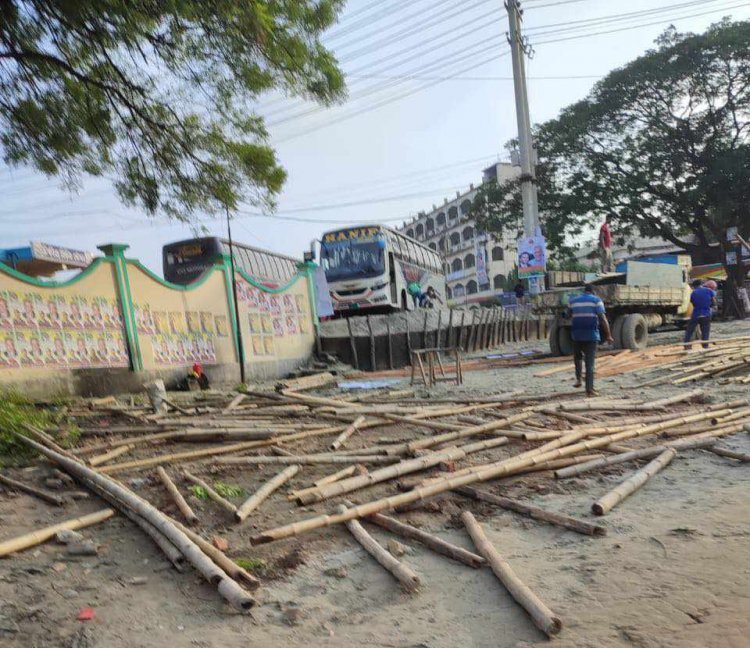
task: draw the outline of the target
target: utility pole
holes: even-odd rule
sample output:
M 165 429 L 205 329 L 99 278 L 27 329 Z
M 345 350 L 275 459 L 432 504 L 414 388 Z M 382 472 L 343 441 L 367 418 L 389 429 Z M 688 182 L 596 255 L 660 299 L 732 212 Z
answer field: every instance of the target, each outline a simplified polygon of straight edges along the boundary
M 235 269 L 233 242 L 231 230 L 230 217 L 229 209 L 227 207 L 226 212 L 227 234 L 228 234 L 231 280 L 233 294 L 235 326 L 237 333 L 237 349 L 240 372 L 240 380 L 244 385 L 246 376 L 245 374 L 243 342 L 241 326 Z
M 535 167 L 535 156 L 532 137 L 528 102 L 524 56 L 530 54 L 531 48 L 524 40 L 521 34 L 521 24 L 522 18 L 519 0 L 506 0 L 505 5 L 508 13 L 509 25 L 508 41 L 510 45 L 513 72 L 521 172 L 521 187 L 524 222 L 524 236 L 531 237 L 540 232 Z M 535 277 L 529 279 L 529 294 L 537 294 L 545 288 L 543 279 Z

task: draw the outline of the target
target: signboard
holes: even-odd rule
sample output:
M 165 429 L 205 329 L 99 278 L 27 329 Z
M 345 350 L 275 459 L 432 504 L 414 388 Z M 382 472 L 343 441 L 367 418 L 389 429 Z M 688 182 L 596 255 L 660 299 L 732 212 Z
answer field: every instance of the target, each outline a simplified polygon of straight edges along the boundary
M 488 284 L 489 280 L 487 273 L 485 251 L 483 242 L 477 241 L 475 248 L 476 269 L 477 281 L 480 286 Z
M 52 245 L 38 241 L 32 241 L 31 244 L 32 259 L 56 263 L 75 268 L 86 268 L 93 260 L 93 254 L 90 253 Z
M 343 242 L 353 240 L 365 242 L 366 241 L 371 241 L 382 234 L 381 227 L 360 227 L 341 230 L 325 234 L 321 242 L 327 244 L 339 242 Z
M 543 276 L 546 270 L 546 242 L 543 236 L 538 235 L 530 237 L 525 237 L 518 240 L 517 255 L 518 276 L 523 279 L 527 278 Z

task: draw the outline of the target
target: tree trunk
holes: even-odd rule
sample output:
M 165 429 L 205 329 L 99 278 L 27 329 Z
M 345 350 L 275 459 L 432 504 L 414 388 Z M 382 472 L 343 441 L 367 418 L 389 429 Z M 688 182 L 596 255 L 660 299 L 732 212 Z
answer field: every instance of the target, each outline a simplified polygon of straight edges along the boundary
M 733 265 L 726 265 L 726 255 L 722 262 L 727 275 L 727 279 L 724 286 L 723 295 L 722 315 L 725 317 L 741 319 L 748 316 L 742 299 L 738 294 L 738 290 L 744 289 L 744 283 L 747 272 L 743 263 L 742 264 L 741 248 L 735 248 L 721 244 L 725 256 L 727 252 L 735 251 L 738 263 Z

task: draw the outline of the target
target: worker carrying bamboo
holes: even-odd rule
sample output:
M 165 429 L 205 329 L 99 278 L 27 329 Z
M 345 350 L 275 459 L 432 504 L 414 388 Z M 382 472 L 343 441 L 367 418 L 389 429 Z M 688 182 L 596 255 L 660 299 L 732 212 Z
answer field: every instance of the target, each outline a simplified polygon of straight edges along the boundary
M 604 335 L 605 342 L 613 343 L 610 327 L 605 314 L 605 308 L 601 299 L 593 293 L 593 285 L 587 284 L 584 289 L 584 293 L 571 299 L 569 303 L 571 314 L 571 334 L 573 346 L 575 373 L 576 378 L 575 387 L 580 387 L 582 383 L 582 369 L 585 364 L 585 383 L 587 396 L 595 396 L 594 383 L 595 362 L 598 344 L 601 340 L 600 328 Z
M 693 309 L 690 320 L 689 320 L 685 331 L 684 342 L 684 348 L 689 351 L 692 347 L 692 337 L 699 326 L 704 349 L 709 347 L 708 341 L 710 336 L 712 309 L 716 302 L 716 294 L 717 284 L 712 279 L 703 283 L 698 278 L 692 282 L 693 289 L 690 299 Z

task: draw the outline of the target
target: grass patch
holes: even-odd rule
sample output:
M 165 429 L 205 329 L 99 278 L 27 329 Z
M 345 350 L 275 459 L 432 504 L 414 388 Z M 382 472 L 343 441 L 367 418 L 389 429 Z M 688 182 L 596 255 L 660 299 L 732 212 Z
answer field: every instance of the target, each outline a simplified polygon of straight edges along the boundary
M 238 558 L 233 560 L 237 565 L 246 571 L 250 572 L 262 570 L 265 568 L 267 563 L 263 559 L 245 558 Z
M 225 498 L 242 497 L 246 495 L 246 491 L 240 487 L 227 484 L 220 481 L 216 481 L 213 486 L 214 490 L 220 495 Z M 199 499 L 208 499 L 209 495 L 205 488 L 199 485 L 190 486 L 191 493 Z
M 24 424 L 43 429 L 65 425 L 67 431 L 63 437 L 57 436 L 56 440 L 63 445 L 69 446 L 74 445 L 81 431 L 76 426 L 67 424 L 63 413 L 37 407 L 32 401 L 17 392 L 11 391 L 0 392 L 0 465 L 16 464 L 26 461 L 34 456 L 35 452 L 17 439 L 16 434 L 27 435 Z

